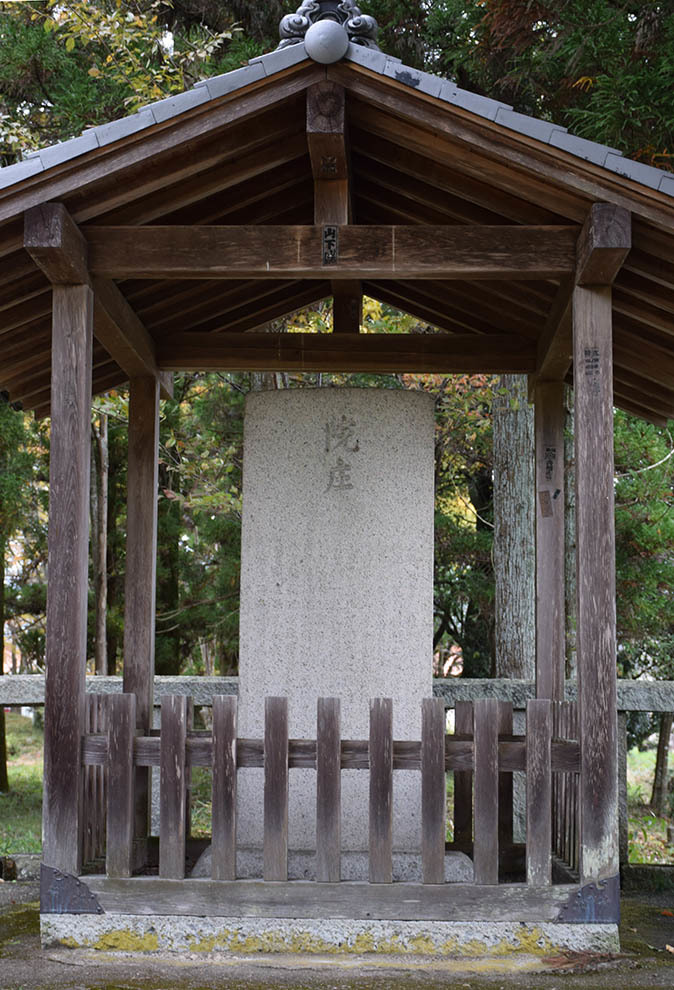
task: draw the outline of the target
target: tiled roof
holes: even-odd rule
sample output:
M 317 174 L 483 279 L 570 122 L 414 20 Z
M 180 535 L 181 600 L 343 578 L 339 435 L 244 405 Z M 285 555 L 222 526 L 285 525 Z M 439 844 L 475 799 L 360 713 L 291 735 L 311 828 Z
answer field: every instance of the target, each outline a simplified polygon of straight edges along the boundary
M 616 174 L 674 197 L 674 177 L 672 173 L 623 157 L 619 150 L 567 133 L 567 128 L 516 112 L 511 106 L 457 87 L 452 81 L 403 65 L 400 60 L 377 51 L 350 43 L 345 59 L 435 98 L 600 166 Z M 40 172 L 149 127 L 177 116 L 195 107 L 228 94 L 309 58 L 302 42 L 250 60 L 247 66 L 199 82 L 191 89 L 149 105 L 132 115 L 86 130 L 80 136 L 27 155 L 23 161 L 0 169 L 0 189 L 13 185 Z

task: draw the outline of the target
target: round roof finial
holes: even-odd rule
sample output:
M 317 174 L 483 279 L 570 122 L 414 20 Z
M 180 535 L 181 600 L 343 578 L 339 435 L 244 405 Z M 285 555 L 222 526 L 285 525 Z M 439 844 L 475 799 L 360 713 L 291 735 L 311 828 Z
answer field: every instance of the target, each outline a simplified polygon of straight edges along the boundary
M 346 30 L 342 25 L 330 19 L 317 21 L 309 26 L 304 39 L 306 52 L 313 60 L 321 64 L 331 64 L 337 62 L 345 55 L 349 45 L 349 38 Z
M 336 45 L 337 33 L 334 28 L 341 28 L 346 36 L 348 42 L 379 51 L 376 40 L 378 29 L 377 23 L 373 17 L 363 14 L 353 0 L 303 0 L 295 13 L 284 16 L 281 21 L 279 31 L 281 39 L 278 49 L 305 42 L 309 31 L 320 24 L 326 32 L 331 32 Z M 323 61 L 312 54 L 307 48 L 308 54 L 317 61 Z M 337 57 L 329 61 L 338 61 Z

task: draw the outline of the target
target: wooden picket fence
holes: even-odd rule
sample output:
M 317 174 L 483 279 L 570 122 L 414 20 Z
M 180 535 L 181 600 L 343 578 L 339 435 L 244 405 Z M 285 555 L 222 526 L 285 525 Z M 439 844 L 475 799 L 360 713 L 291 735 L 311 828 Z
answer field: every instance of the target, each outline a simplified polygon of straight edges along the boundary
M 83 775 L 83 860 L 87 864 L 105 855 L 106 841 L 107 799 L 107 781 L 108 773 L 106 764 L 85 765 Z M 88 735 L 108 735 L 108 709 L 109 695 L 87 694 L 85 704 L 85 726 Z
M 186 842 L 189 832 L 189 778 L 191 766 L 208 767 L 212 773 L 212 880 L 233 881 L 236 877 L 236 800 L 238 768 L 264 767 L 263 880 L 278 882 L 288 879 L 288 774 L 295 768 L 316 770 L 316 881 L 334 883 L 340 881 L 341 770 L 369 770 L 369 881 L 376 884 L 392 882 L 393 840 L 393 770 L 415 771 L 421 774 L 421 859 L 423 884 L 445 883 L 446 821 L 446 773 L 454 772 L 454 847 L 472 854 L 475 885 L 497 885 L 504 854 L 513 849 L 512 794 L 514 771 L 526 773 L 527 825 L 525 862 L 527 883 L 533 886 L 551 885 L 553 855 L 572 869 L 577 863 L 577 783 L 580 761 L 575 705 L 537 699 L 528 701 L 526 735 L 513 735 L 512 704 L 489 699 L 456 705 L 455 734 L 447 735 L 443 699 L 425 699 L 422 704 L 422 730 L 420 741 L 393 740 L 393 702 L 387 698 L 371 700 L 368 740 L 341 739 L 339 698 L 318 699 L 316 739 L 289 739 L 287 698 L 266 697 L 263 739 L 237 737 L 237 698 L 231 695 L 214 696 L 212 732 L 194 732 L 191 727 L 191 700 L 182 694 L 162 698 L 160 734 L 139 737 L 136 730 L 135 695 L 110 695 L 104 704 L 91 695 L 88 733 L 83 740 L 87 832 L 91 834 L 89 849 L 100 855 L 102 823 L 105 816 L 106 873 L 110 877 L 131 877 L 134 857 L 134 786 L 136 766 L 160 768 L 159 877 L 184 879 Z
M 579 853 L 579 800 L 578 773 L 557 773 L 553 778 L 553 851 L 560 862 L 564 864 L 573 872 L 578 871 Z M 578 719 L 578 708 L 576 702 L 561 702 L 553 706 L 553 729 L 555 737 L 577 739 L 579 730 Z

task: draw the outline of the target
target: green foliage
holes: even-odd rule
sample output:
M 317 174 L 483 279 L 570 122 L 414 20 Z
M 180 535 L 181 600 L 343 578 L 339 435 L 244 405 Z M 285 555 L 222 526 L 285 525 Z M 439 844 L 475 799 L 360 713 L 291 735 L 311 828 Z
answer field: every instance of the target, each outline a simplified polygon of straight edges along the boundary
M 455 77 L 461 86 L 513 104 L 517 110 L 567 125 L 574 133 L 618 148 L 626 154 L 663 167 L 671 167 L 674 144 L 674 105 L 670 97 L 674 83 L 674 11 L 670 4 L 647 0 L 618 4 L 611 0 L 539 0 L 523 3 L 518 0 L 435 0 L 428 8 L 425 36 L 428 67 Z
M 674 614 L 670 592 L 674 584 L 674 444 L 671 433 L 617 411 L 615 418 L 617 597 L 617 612 L 620 649 L 619 662 L 623 676 L 636 676 L 646 672 L 653 676 L 674 677 Z
M 27 150 L 66 139 L 88 127 L 131 113 L 143 105 L 190 87 L 212 62 L 212 71 L 225 71 L 216 61 L 236 29 L 230 20 L 217 30 L 191 18 L 180 20 L 170 0 L 116 0 L 107 3 L 94 0 L 70 0 L 65 4 L 53 0 L 42 3 L 0 3 L 0 155 L 10 162 L 20 150 Z M 244 57 L 240 48 L 234 58 Z
M 0 546 L 3 546 L 19 525 L 26 507 L 27 490 L 26 483 L 32 472 L 32 458 L 26 447 L 26 433 L 23 414 L 15 410 L 0 397 Z

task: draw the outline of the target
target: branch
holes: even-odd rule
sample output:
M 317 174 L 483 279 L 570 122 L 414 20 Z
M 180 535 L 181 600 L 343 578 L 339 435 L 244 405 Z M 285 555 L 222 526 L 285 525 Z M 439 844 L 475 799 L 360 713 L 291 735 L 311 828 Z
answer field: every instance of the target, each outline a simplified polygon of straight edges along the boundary
M 632 477 L 634 475 L 642 473 L 656 468 L 667 462 L 674 454 L 674 447 L 672 447 L 667 455 L 657 462 L 646 466 L 640 469 L 636 469 L 629 472 L 618 474 L 615 476 L 615 480 Z M 670 435 L 670 443 L 673 441 Z

